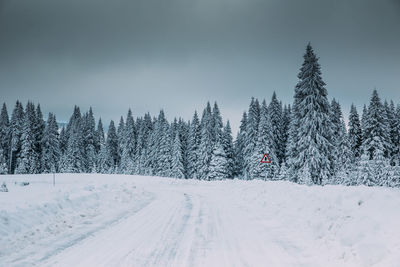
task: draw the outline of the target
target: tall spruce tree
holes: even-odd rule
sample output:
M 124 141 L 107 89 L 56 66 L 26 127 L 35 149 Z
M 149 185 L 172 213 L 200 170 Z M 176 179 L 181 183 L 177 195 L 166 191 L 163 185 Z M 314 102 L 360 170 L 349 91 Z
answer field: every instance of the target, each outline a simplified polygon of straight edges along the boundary
M 233 179 L 234 169 L 234 150 L 232 137 L 232 133 L 230 125 L 229 120 L 228 120 L 224 128 L 222 136 L 222 143 L 226 157 L 226 162 L 227 160 L 226 166 L 227 170 L 226 171 L 226 178 L 230 178 Z
M 117 159 L 118 173 L 123 173 L 123 171 L 121 169 L 121 159 L 123 151 L 124 146 L 126 145 L 125 134 L 125 124 L 123 116 L 121 116 L 117 130 L 118 149 L 117 150 Z
M 282 158 L 283 156 L 283 161 L 286 162 L 286 156 L 287 146 L 289 134 L 289 130 L 291 114 L 291 106 L 289 105 L 285 105 L 283 110 L 282 117 L 282 149 L 283 153 Z M 285 164 L 286 165 L 285 168 L 286 168 L 285 173 L 287 173 L 287 165 Z
M 213 142 L 216 142 L 217 138 L 222 136 L 223 123 L 222 120 L 221 114 L 218 106 L 216 102 L 215 101 L 214 106 L 212 112 L 212 118 L 211 122 L 213 130 Z
M 170 176 L 176 178 L 184 178 L 184 170 L 183 159 L 181 143 L 178 132 L 176 132 L 172 148 L 171 170 Z
M 115 121 L 111 120 L 108 130 L 106 141 L 106 145 L 107 151 L 110 157 L 111 157 L 113 172 L 115 171 L 118 166 L 118 159 L 119 161 L 118 152 L 118 138 L 114 122 Z
M 374 90 L 368 107 L 367 116 L 364 120 L 364 135 L 363 146 L 368 154 L 370 160 L 375 159 L 375 150 L 383 151 L 386 158 L 388 154 L 388 145 L 389 135 L 386 120 L 385 111 L 378 94 L 376 90 Z
M 83 172 L 85 168 L 85 164 L 84 163 L 85 159 L 84 154 L 84 146 L 82 126 L 82 116 L 79 107 L 75 106 L 74 111 L 68 123 L 65 133 L 66 138 L 68 139 L 65 152 L 61 160 L 60 168 L 62 172 L 72 173 L 76 173 Z
M 271 143 L 271 149 L 274 150 L 279 163 L 279 164 L 284 160 L 284 156 L 285 150 L 284 152 L 283 137 L 284 135 L 283 130 L 283 112 L 281 103 L 278 100 L 275 92 L 274 92 L 270 103 L 268 109 L 268 114 L 270 122 L 272 138 Z
M 350 149 L 352 153 L 352 158 L 351 158 L 353 163 L 359 160 L 361 156 L 362 135 L 362 131 L 359 116 L 357 112 L 356 108 L 353 103 L 350 108 L 349 121 L 348 128 L 349 128 L 348 132 L 348 136 L 350 145 Z
M 41 161 L 42 171 L 45 173 L 58 172 L 60 156 L 59 138 L 58 127 L 55 115 L 49 113 L 46 126 L 43 135 L 41 142 L 42 152 L 41 157 Z
M 364 141 L 366 137 L 365 135 L 366 133 L 365 129 L 367 124 L 368 114 L 368 110 L 366 105 L 364 104 L 362 113 L 361 118 L 361 122 L 362 136 L 362 140 Z M 363 152 L 362 150 L 361 155 Z
M 201 136 L 201 132 L 199 119 L 197 113 L 197 111 L 195 111 L 191 122 L 189 131 L 188 136 L 188 161 L 187 174 L 188 178 L 193 178 L 197 179 L 199 175 L 199 161 L 198 159 L 199 155 L 199 151 Z
M 8 164 L 10 145 L 10 123 L 6 105 L 5 102 L 2 107 L 1 113 L 0 116 L 0 149 L 2 153 L 1 157 L 3 162 L 0 164 L 5 164 L 8 173 Z
M 37 155 L 37 160 L 35 164 L 35 168 L 39 174 L 40 173 L 42 172 L 41 158 L 42 156 L 42 148 L 41 146 L 44 132 L 45 128 L 45 123 L 41 109 L 40 104 L 38 104 L 36 108 L 35 119 L 34 123 L 33 124 L 33 131 L 35 142 L 34 146 L 34 150 Z
M 321 184 L 330 178 L 332 171 L 332 142 L 331 138 L 332 134 L 332 124 L 330 120 L 330 106 L 327 97 L 327 91 L 325 88 L 325 84 L 322 79 L 320 67 L 318 60 L 310 44 L 308 43 L 304 57 L 304 62 L 301 68 L 298 76 L 299 80 L 295 90 L 294 115 L 295 125 L 298 129 L 292 129 L 291 134 L 296 134 L 296 150 L 291 163 L 301 182 L 308 182 L 300 180 L 308 176 L 307 172 L 309 172 L 309 176 L 315 184 Z
M 252 159 L 250 165 L 249 178 L 253 179 L 256 178 L 261 178 L 265 180 L 276 180 L 279 172 L 279 160 L 276 154 L 276 151 L 273 144 L 274 132 L 274 127 L 272 127 L 272 123 L 270 115 L 270 110 L 267 106 L 264 99 L 261 109 L 260 114 L 260 118 L 257 141 L 256 146 L 254 150 L 252 155 Z M 265 153 L 267 154 L 271 161 L 271 163 L 260 163 Z
M 136 124 L 138 129 L 137 132 L 137 145 L 135 161 L 136 163 L 136 168 L 135 173 L 140 174 L 149 174 L 151 169 L 151 165 L 152 159 L 150 158 L 150 154 L 149 149 L 154 126 L 151 117 L 149 113 L 146 113 L 143 119 L 138 118 Z
M 340 104 L 334 98 L 331 103 L 331 113 L 332 131 L 333 155 L 332 154 L 333 161 L 334 173 L 337 174 L 343 167 L 346 162 L 346 168 L 350 166 L 347 166 L 351 159 L 349 142 L 347 136 L 346 128 L 342 113 Z
M 93 113 L 91 106 L 88 112 L 85 116 L 83 128 L 84 140 L 85 167 L 86 172 L 90 172 L 91 173 L 96 171 L 97 151 L 96 136 L 95 121 Z
M 9 163 L 9 171 L 12 175 L 13 174 L 16 166 L 17 161 L 20 155 L 22 142 L 21 141 L 21 137 L 23 129 L 24 119 L 24 112 L 22 104 L 18 101 L 17 101 L 15 105 L 15 107 L 12 113 L 10 125 L 10 137 L 11 149 Z
M 66 128 L 63 126 L 61 129 L 59 139 L 59 143 L 61 156 L 65 154 L 67 146 L 68 141 L 66 133 Z
M 113 161 L 113 159 L 107 147 L 105 136 L 101 119 L 99 119 L 97 133 L 97 135 L 99 139 L 99 145 L 100 149 L 98 154 L 97 157 L 97 165 L 96 163 L 97 172 L 102 173 L 112 173 L 114 168 Z
M 105 143 L 105 138 L 103 124 L 101 118 L 99 118 L 97 126 L 96 135 L 95 134 L 96 139 L 96 143 L 95 141 L 96 147 L 96 154 L 98 154 L 101 148 L 101 142 L 104 141 Z
M 215 131 L 212 124 L 212 120 L 211 107 L 208 102 L 207 105 L 203 112 L 201 122 L 201 136 L 199 154 L 198 158 L 199 160 L 199 166 L 198 170 L 200 179 L 207 179 L 208 177 L 209 170 L 212 153 L 214 148 L 213 135 Z
M 245 158 L 245 148 L 247 136 L 246 130 L 247 128 L 247 114 L 245 111 L 242 116 L 241 122 L 238 134 L 236 139 L 234 143 L 234 176 L 237 177 L 243 178 L 245 166 L 244 160 Z
M 213 147 L 213 149 L 209 166 L 209 170 L 206 179 L 209 180 L 221 180 L 227 177 L 228 175 L 228 169 L 227 171 L 228 165 L 227 158 L 222 144 L 223 140 L 222 139 L 222 133 L 217 130 L 215 132 L 217 133 Z M 217 125 L 215 125 L 215 127 L 220 127 Z
M 246 128 L 245 151 L 244 149 L 245 171 L 245 178 L 251 178 L 250 172 L 252 164 L 254 163 L 253 155 L 255 151 L 257 143 L 258 135 L 258 130 L 260 118 L 260 108 L 259 103 L 257 99 L 252 98 L 249 108 Z
M 136 145 L 136 136 L 135 123 L 132 114 L 131 110 L 129 109 L 128 111 L 125 128 L 124 132 L 124 136 L 123 138 L 124 140 L 122 148 L 121 165 L 121 171 L 126 174 L 134 174 L 136 169 L 135 163 Z
M 154 157 L 155 165 L 155 174 L 159 176 L 167 177 L 170 175 L 171 167 L 171 144 L 170 127 L 163 110 L 161 110 L 157 121 L 156 135 L 155 136 L 157 139 L 156 143 L 156 147 L 153 147 L 156 152 Z
M 188 139 L 190 124 L 190 122 L 186 122 L 181 118 L 179 118 L 178 123 L 178 132 L 181 143 L 182 155 L 183 159 L 184 177 L 187 178 L 188 174 Z
M 39 156 L 36 150 L 36 142 L 34 129 L 36 120 L 35 108 L 33 103 L 28 102 L 26 108 L 23 125 L 21 139 L 21 152 L 17 160 L 17 164 L 16 173 L 23 174 L 32 174 L 39 173 L 39 170 L 37 169 L 39 158 Z
M 386 118 L 386 126 L 387 124 L 389 138 L 388 143 L 389 143 L 388 148 L 389 148 L 388 155 L 389 160 L 391 165 L 395 165 L 396 163 L 396 159 L 395 161 L 396 155 L 396 149 L 398 145 L 397 140 L 398 142 L 398 139 L 399 133 L 397 129 L 397 125 L 396 110 L 393 101 L 392 102 L 391 100 L 389 105 L 385 100 Z
M 0 175 L 3 175 L 8 173 L 7 161 L 2 148 L 0 148 Z
M 395 118 L 394 123 L 395 124 L 394 126 L 393 143 L 395 144 L 394 148 L 393 161 L 396 166 L 400 166 L 400 104 L 398 104 L 396 108 Z

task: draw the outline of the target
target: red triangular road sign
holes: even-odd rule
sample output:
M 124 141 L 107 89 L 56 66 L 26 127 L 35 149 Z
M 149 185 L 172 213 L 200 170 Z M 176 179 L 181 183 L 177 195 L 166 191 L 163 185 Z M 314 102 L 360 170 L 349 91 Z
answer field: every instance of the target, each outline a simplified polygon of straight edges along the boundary
M 260 162 L 263 163 L 271 163 L 271 161 L 268 155 L 265 153 L 263 157 Z

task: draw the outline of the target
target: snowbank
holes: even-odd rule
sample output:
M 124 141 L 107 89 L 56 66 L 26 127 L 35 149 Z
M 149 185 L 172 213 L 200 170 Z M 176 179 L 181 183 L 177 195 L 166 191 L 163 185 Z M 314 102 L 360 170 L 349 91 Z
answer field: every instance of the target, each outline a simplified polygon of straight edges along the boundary
M 116 182 L 94 175 L 78 174 L 80 175 L 56 174 L 56 186 L 53 186 L 53 180 L 52 175 L 32 175 L 0 177 L 0 181 L 6 181 L 9 192 L 0 194 L 0 258 L 1 266 L 10 266 L 15 262 L 19 264 L 28 264 L 35 261 L 39 261 L 54 255 L 59 251 L 87 237 L 92 233 L 129 215 L 126 210 L 133 212 L 145 205 L 151 200 L 152 195 L 136 187 L 132 180 L 124 177 Z M 19 184 L 25 181 L 29 181 L 30 185 L 24 186 Z
M 62 266 L 271 266 L 400 266 L 400 190 L 395 188 L 327 186 L 305 186 L 282 181 L 274 182 L 230 180 L 213 182 L 137 176 L 64 174 L 57 175 L 56 186 L 52 186 L 52 175 L 0 177 L 0 182 L 6 181 L 9 192 L 0 193 L 0 266 L 27 265 Z M 30 185 L 20 186 L 14 182 L 28 181 Z

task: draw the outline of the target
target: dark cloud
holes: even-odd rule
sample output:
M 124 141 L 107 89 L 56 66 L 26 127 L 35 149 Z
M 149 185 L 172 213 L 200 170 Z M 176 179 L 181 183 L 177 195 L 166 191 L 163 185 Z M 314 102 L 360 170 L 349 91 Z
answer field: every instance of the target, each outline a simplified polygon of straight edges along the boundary
M 368 100 L 372 88 L 377 87 L 383 96 L 399 102 L 400 92 L 397 79 L 400 72 L 400 17 L 399 0 L 375 1 L 371 0 L 331 1 L 309 0 L 299 1 L 263 0 L 116 0 L 112 1 L 100 0 L 0 0 L 0 87 L 2 99 L 12 106 L 16 99 L 40 102 L 47 111 L 55 111 L 60 119 L 68 119 L 74 103 L 86 108 L 93 105 L 96 113 L 108 120 L 126 112 L 129 106 L 138 115 L 148 111 L 155 113 L 163 107 L 170 116 L 182 115 L 189 120 L 194 108 L 201 109 L 207 100 L 218 100 L 225 117 L 231 118 L 233 126 L 237 130 L 240 115 L 247 106 L 251 96 L 269 99 L 275 89 L 283 102 L 292 103 L 292 94 L 305 45 L 310 40 L 321 59 L 322 69 L 329 94 L 339 100 L 346 110 L 352 101 L 360 105 Z

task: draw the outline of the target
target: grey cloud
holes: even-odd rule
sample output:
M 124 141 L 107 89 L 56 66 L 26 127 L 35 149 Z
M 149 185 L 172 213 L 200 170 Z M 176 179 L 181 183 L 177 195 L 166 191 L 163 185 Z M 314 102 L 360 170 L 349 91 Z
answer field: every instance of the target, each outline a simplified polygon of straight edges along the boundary
M 207 100 L 217 100 L 236 131 L 242 111 L 246 109 L 251 96 L 270 99 L 273 89 L 286 104 L 292 102 L 293 89 L 306 42 L 311 41 L 321 59 L 322 69 L 330 96 L 338 99 L 346 110 L 352 101 L 359 105 L 366 102 L 373 87 L 379 88 L 382 96 L 399 102 L 400 96 L 397 79 L 400 69 L 400 18 L 399 1 L 393 0 L 375 1 L 371 0 L 331 1 L 307 0 L 303 1 L 221 0 L 140 0 L 136 1 L 120 0 L 110 1 L 96 0 L 1 0 L 0 5 L 0 87 L 2 99 L 12 106 L 16 99 L 40 102 L 47 111 L 55 111 L 60 119 L 69 118 L 74 103 L 86 108 L 92 106 L 97 114 L 107 119 L 116 119 L 131 106 L 137 116 L 147 111 L 154 113 L 163 107 L 170 117 L 180 115 L 187 119 L 191 117 L 194 108 L 201 109 Z

